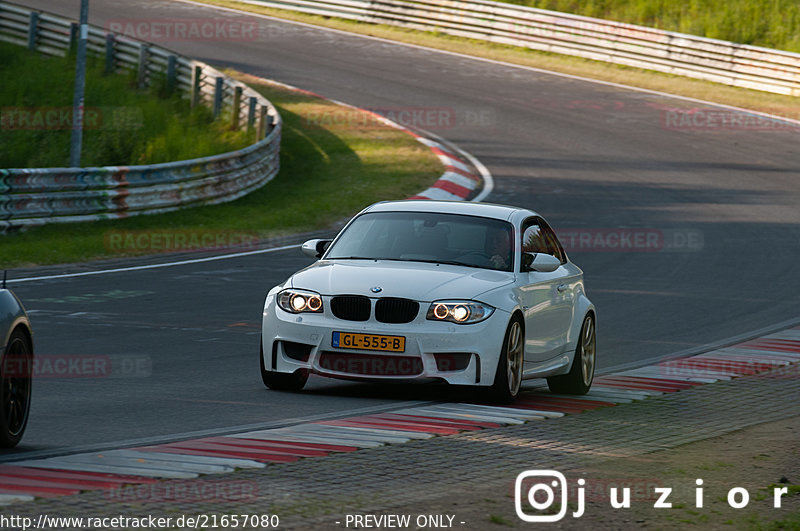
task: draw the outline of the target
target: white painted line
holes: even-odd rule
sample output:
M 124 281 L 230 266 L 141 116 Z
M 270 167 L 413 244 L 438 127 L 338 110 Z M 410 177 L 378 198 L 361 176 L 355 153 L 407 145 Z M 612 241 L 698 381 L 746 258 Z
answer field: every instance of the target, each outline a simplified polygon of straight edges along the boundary
M 295 433 L 308 436 L 313 435 L 335 439 L 338 438 L 344 440 L 357 440 L 361 439 L 388 444 L 407 442 L 412 438 L 395 434 L 391 434 L 377 430 L 355 432 L 353 428 L 349 429 L 342 427 L 334 427 L 330 426 L 321 428 L 309 425 L 307 426 L 295 426 L 292 430 L 285 433 Z
M 461 408 L 452 404 L 442 404 L 442 405 L 429 408 L 420 409 L 419 411 L 428 412 L 434 414 L 448 416 L 452 418 L 460 418 L 481 420 L 485 420 L 491 422 L 499 422 L 504 424 L 515 425 L 524 424 L 525 420 L 509 414 L 498 414 L 482 411 L 478 411 L 472 408 Z
M 267 441 L 271 440 L 289 443 L 306 443 L 323 444 L 343 446 L 349 446 L 359 448 L 374 448 L 383 446 L 383 443 L 373 441 L 359 440 L 345 440 L 338 438 L 326 437 L 319 435 L 304 435 L 297 433 L 292 434 L 284 433 L 275 433 L 268 430 L 272 433 L 262 432 L 258 432 L 230 435 L 228 437 L 260 440 Z
M 463 413 L 453 410 L 439 410 L 431 408 L 432 409 L 406 410 L 396 412 L 402 414 L 439 418 L 446 420 L 450 419 L 455 421 L 462 420 L 469 420 L 489 422 L 500 424 L 513 425 L 523 424 L 524 422 L 518 419 L 507 417 L 491 416 L 487 414 L 479 414 L 463 412 Z
M 144 451 L 132 450 L 117 450 L 109 452 L 105 452 L 105 456 L 110 454 L 139 459 L 145 459 L 151 462 L 156 462 L 160 461 L 222 466 L 233 469 L 238 468 L 265 468 L 265 464 L 257 461 L 246 459 L 187 454 L 167 453 Z M 180 447 L 175 450 L 181 451 Z
M 716 377 L 699 378 L 685 375 L 673 374 L 666 374 L 665 370 L 656 366 L 649 366 L 636 369 L 605 376 L 628 376 L 644 378 L 667 379 L 692 381 L 696 381 L 704 383 L 713 383 L 719 381 L 720 379 L 729 380 L 729 376 L 723 375 Z
M 337 426 L 323 425 L 325 428 L 344 433 L 351 431 L 357 432 L 369 438 L 379 440 L 389 438 L 399 438 L 408 440 L 413 439 L 427 439 L 433 437 L 433 434 L 414 431 L 405 431 L 399 428 L 386 428 L 362 426 Z
M 770 351 L 759 349 L 753 349 L 742 347 L 729 347 L 718 350 L 718 352 L 723 352 L 728 353 L 745 355 L 756 359 L 760 356 L 780 356 L 792 360 L 796 360 L 800 359 L 800 353 L 787 352 L 783 351 Z
M 112 451 L 101 455 L 95 454 L 81 454 L 65 456 L 53 459 L 61 462 L 79 464 L 94 464 L 152 469 L 157 470 L 181 471 L 201 474 L 221 473 L 233 471 L 233 467 L 216 465 L 181 462 L 176 460 L 168 461 L 153 459 L 130 457 Z
M 60 470 L 97 472 L 106 473 L 169 479 L 193 479 L 198 477 L 198 474 L 185 472 L 156 469 L 140 468 L 128 466 L 118 466 L 97 464 L 79 463 L 71 463 L 58 458 L 50 459 L 14 462 L 14 466 L 22 466 L 36 468 L 44 468 Z
M 35 499 L 33 496 L 20 494 L 4 494 L 0 493 L 0 506 L 4 506 L 14 504 L 12 503 L 17 503 L 33 501 Z
M 768 335 L 758 339 L 780 339 L 787 340 L 800 341 L 800 329 L 788 329 Z
M 625 391 L 630 391 L 649 396 L 659 396 L 665 394 L 665 392 L 651 389 L 641 389 L 637 387 L 623 387 L 626 385 L 624 382 L 614 385 L 597 382 L 592 384 L 591 390 L 594 391 L 610 392 Z
M 595 392 L 594 385 L 588 394 L 582 395 L 566 395 L 549 393 L 544 396 L 564 399 L 568 399 L 578 401 L 599 401 L 611 403 L 613 405 L 617 405 L 623 403 L 632 403 L 633 401 L 642 400 L 648 397 L 642 395 L 630 396 L 624 397 L 618 394 L 614 395 L 613 396 L 603 391 Z M 565 405 L 566 408 L 575 408 L 580 406 L 574 405 Z M 554 407 L 558 407 L 558 404 L 554 404 Z
M 723 353 L 715 352 L 713 353 L 699 355 L 694 357 L 711 361 L 715 361 L 723 363 L 728 362 L 738 362 L 755 368 L 754 365 L 759 364 L 765 364 L 778 367 L 792 364 L 791 358 L 781 357 L 769 355 L 758 357 L 744 355 L 731 353 Z
M 440 188 L 431 187 L 422 192 L 416 195 L 429 198 L 433 200 L 452 201 L 463 201 L 464 198 Z
M 474 190 L 477 186 L 478 182 L 465 176 L 454 172 L 447 172 L 440 177 L 439 181 L 448 181 L 470 190 Z
M 454 158 L 442 155 L 437 155 L 441 162 L 447 167 L 452 167 L 460 170 L 466 173 L 472 173 L 471 169 L 459 160 Z
M 465 403 L 455 403 L 454 406 L 462 410 L 474 411 L 479 413 L 484 412 L 489 414 L 500 415 L 528 420 L 544 420 L 543 416 L 533 413 L 529 410 L 521 409 L 516 409 L 512 407 L 491 406 Z M 442 407 L 448 408 L 450 404 L 443 404 Z
M 300 244 L 284 246 L 222 255 L 202 258 L 128 267 L 73 273 L 62 274 L 23 278 L 19 279 L 7 279 L 9 284 L 14 283 L 31 282 L 56 279 L 81 277 L 115 273 L 136 271 L 168 267 L 200 263 L 241 257 L 282 251 L 295 248 L 299 248 Z

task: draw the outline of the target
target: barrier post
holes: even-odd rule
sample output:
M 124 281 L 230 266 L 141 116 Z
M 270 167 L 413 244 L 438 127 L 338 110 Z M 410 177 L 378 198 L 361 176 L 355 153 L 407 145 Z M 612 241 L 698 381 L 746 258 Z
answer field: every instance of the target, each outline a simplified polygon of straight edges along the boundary
M 107 33 L 105 41 L 105 68 L 104 70 L 105 74 L 112 74 L 115 70 L 115 45 L 116 39 L 114 33 Z
M 146 87 L 147 83 L 147 64 L 149 57 L 149 45 L 142 43 L 139 48 L 138 68 L 137 75 L 137 86 L 141 89 Z
M 39 30 L 39 18 L 40 16 L 38 12 L 32 11 L 29 17 L 28 40 L 28 49 L 35 52 L 37 43 Z
M 193 70 L 192 78 L 191 101 L 191 107 L 194 107 L 199 104 L 200 100 L 200 96 L 202 77 L 202 67 L 196 65 Z
M 171 95 L 174 91 L 176 85 L 177 79 L 177 58 L 174 54 L 168 55 L 167 68 L 167 92 Z
M 232 123 L 231 125 L 233 130 L 237 130 L 239 128 L 240 112 L 241 102 L 243 91 L 242 86 L 236 86 L 234 92 L 232 110 Z
M 251 129 L 254 127 L 256 119 L 257 99 L 256 97 L 249 97 L 247 125 L 249 131 Z
M 213 115 L 215 119 L 219 117 L 222 111 L 222 107 L 224 94 L 224 78 L 218 76 L 215 80 L 214 98 L 213 105 Z

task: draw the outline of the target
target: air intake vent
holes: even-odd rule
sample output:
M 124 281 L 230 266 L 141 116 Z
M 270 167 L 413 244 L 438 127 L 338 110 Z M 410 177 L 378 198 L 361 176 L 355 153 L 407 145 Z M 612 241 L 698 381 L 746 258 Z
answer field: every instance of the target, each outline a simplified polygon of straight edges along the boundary
M 355 295 L 342 295 L 331 298 L 331 311 L 337 318 L 352 321 L 368 321 L 371 313 L 371 302 L 368 297 Z
M 381 322 L 386 323 L 409 323 L 415 319 L 419 311 L 419 304 L 415 301 L 399 298 L 387 298 L 380 298 L 376 304 L 376 319 Z

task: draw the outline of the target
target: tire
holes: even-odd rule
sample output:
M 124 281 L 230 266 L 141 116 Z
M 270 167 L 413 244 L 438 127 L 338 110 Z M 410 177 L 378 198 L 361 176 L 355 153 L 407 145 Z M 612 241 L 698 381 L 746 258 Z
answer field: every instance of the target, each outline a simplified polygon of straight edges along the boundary
M 11 448 L 17 445 L 22 438 L 27 424 L 30 408 L 32 381 L 33 357 L 33 351 L 31 343 L 27 335 L 19 326 L 12 333 L 8 344 L 3 355 L 0 367 L 0 448 Z
M 582 395 L 588 392 L 592 385 L 596 363 L 596 336 L 594 318 L 589 313 L 584 319 L 574 358 L 568 374 L 547 378 L 548 386 L 552 393 L 561 394 Z
M 493 384 L 489 389 L 491 400 L 497 403 L 507 404 L 513 402 L 520 390 L 522 378 L 524 353 L 524 332 L 520 317 L 513 317 L 508 326 L 504 338 Z
M 266 387 L 272 390 L 291 391 L 299 391 L 303 389 L 308 379 L 308 372 L 302 369 L 289 374 L 266 370 L 264 363 L 263 348 L 263 343 L 260 348 L 260 369 L 262 381 Z

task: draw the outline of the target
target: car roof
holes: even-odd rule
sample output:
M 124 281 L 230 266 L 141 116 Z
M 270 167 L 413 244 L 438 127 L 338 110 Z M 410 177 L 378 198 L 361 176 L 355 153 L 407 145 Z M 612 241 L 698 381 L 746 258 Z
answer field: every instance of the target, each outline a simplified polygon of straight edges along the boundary
M 445 213 L 480 216 L 506 220 L 521 216 L 525 217 L 539 215 L 530 210 L 512 206 L 464 201 L 409 200 L 401 201 L 387 201 L 374 204 L 366 208 L 363 212 L 422 212 Z

